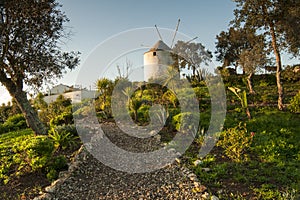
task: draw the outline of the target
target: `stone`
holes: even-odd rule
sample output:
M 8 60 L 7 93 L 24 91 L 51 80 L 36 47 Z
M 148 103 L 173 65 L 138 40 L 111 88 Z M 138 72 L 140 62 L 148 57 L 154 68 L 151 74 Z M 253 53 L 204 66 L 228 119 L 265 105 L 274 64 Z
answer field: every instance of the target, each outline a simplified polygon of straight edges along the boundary
M 211 198 L 211 200 L 219 200 L 219 198 L 213 195 Z
M 56 188 L 52 185 L 47 187 L 46 186 L 45 191 L 48 193 L 54 193 L 55 189 Z
M 161 136 L 158 134 L 153 137 L 158 141 L 161 141 Z
M 201 169 L 205 172 L 208 172 L 212 170 L 209 168 L 203 168 Z
M 199 166 L 197 165 L 204 163 L 200 160 L 197 160 L 192 163 L 196 166 Z
M 149 133 L 151 137 L 152 136 L 153 136 L 157 135 L 157 131 L 153 130 Z
M 209 193 L 206 192 L 200 196 L 205 199 L 209 199 L 210 197 Z

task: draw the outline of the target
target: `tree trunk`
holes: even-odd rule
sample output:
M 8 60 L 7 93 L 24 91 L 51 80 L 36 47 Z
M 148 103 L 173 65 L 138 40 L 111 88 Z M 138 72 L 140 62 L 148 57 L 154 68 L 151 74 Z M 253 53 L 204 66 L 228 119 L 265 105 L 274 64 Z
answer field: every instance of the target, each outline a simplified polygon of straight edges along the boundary
M 284 91 L 283 90 L 283 86 L 281 82 L 281 74 L 282 68 L 281 57 L 277 44 L 276 40 L 276 36 L 275 32 L 274 25 L 273 23 L 270 23 L 270 31 L 272 39 L 272 45 L 276 59 L 276 79 L 278 91 L 278 108 L 279 110 L 283 110 L 284 109 L 283 100 Z
M 35 135 L 40 135 L 47 134 L 47 130 L 45 126 L 39 119 L 37 113 L 32 107 L 26 96 L 26 92 L 23 91 L 23 82 L 19 80 L 15 81 L 13 81 L 9 78 L 7 78 L 3 71 L 0 71 L 0 81 L 6 88 L 10 94 L 15 100 L 18 106 L 22 112 L 26 120 L 27 125 L 32 129 Z
M 47 129 L 44 124 L 40 121 L 37 113 L 31 105 L 27 98 L 26 93 L 23 91 L 19 91 L 13 95 L 26 120 L 27 124 L 33 131 L 35 135 L 43 135 L 47 134 Z
M 252 85 L 252 79 L 253 73 L 250 73 L 247 77 L 247 81 L 250 95 L 251 94 L 255 94 L 255 92 Z

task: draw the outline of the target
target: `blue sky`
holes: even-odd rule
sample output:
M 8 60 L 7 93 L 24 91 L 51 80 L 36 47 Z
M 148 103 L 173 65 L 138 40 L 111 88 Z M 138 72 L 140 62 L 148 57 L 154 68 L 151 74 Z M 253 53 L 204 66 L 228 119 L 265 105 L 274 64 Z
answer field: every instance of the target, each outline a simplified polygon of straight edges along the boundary
M 145 1 L 136 0 L 120 1 L 115 0 L 105 1 L 91 0 L 87 1 L 77 0 L 62 0 L 63 9 L 70 20 L 69 26 L 73 32 L 73 36 L 67 43 L 65 50 L 79 50 L 82 54 L 82 63 L 80 67 L 73 72 L 67 74 L 61 81 L 67 84 L 74 84 L 79 71 L 87 58 L 97 45 L 109 38 L 119 33 L 137 28 L 152 27 L 156 24 L 160 28 L 166 28 L 174 30 L 180 17 L 181 22 L 179 27 L 179 31 L 191 37 L 198 37 L 197 42 L 201 42 L 208 50 L 214 51 L 215 41 L 216 35 L 222 31 L 227 29 L 230 20 L 233 19 L 233 11 L 235 4 L 229 0 L 208 0 L 172 1 L 161 1 L 157 0 Z M 158 35 L 155 31 L 153 35 L 156 39 L 152 42 L 145 42 L 144 45 L 149 46 L 153 45 L 155 41 L 159 39 Z M 171 42 L 171 37 L 163 38 L 169 46 Z M 108 48 L 107 51 L 114 51 L 114 48 Z M 107 66 L 98 66 L 102 68 Z
M 181 0 L 148 0 L 129 0 L 125 1 L 119 0 L 59 0 L 63 7 L 61 8 L 70 20 L 66 27 L 68 31 L 72 31 L 72 36 L 62 45 L 62 49 L 66 51 L 81 51 L 81 65 L 72 72 L 66 74 L 64 78 L 56 82 L 70 85 L 74 85 L 77 83 L 76 79 L 80 71 L 84 71 L 83 67 L 87 62 L 86 61 L 97 46 L 113 36 L 120 33 L 137 28 L 149 27 L 153 28 L 155 24 L 162 28 L 166 28 L 174 30 L 178 19 L 182 19 L 178 30 L 190 37 L 198 36 L 197 42 L 201 42 L 206 48 L 213 52 L 215 51 L 215 37 L 222 31 L 226 30 L 231 19 L 233 19 L 233 11 L 236 5 L 230 0 L 189 0 L 185 1 Z M 9 99 L 9 96 L 3 87 L 0 87 L 0 103 L 5 102 Z M 153 45 L 159 38 L 156 32 L 153 32 L 151 36 L 155 39 L 153 41 L 145 41 L 144 45 Z M 113 53 L 116 49 L 107 47 L 107 53 Z M 170 37 L 167 37 L 165 42 L 170 45 L 171 41 Z M 221 63 L 215 62 L 216 66 Z M 97 66 L 100 68 L 106 66 Z M 283 64 L 288 64 L 284 61 Z

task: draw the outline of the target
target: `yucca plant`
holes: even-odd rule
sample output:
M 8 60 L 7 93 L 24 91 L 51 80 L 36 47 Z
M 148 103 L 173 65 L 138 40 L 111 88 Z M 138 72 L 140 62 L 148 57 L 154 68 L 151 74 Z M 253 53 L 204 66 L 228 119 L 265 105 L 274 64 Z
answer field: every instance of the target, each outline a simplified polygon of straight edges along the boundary
M 240 88 L 234 87 L 229 87 L 227 88 L 237 96 L 241 103 L 242 108 L 244 109 L 249 120 L 250 118 L 251 120 L 251 114 L 249 110 L 247 98 L 247 94 L 245 90 L 242 91 Z

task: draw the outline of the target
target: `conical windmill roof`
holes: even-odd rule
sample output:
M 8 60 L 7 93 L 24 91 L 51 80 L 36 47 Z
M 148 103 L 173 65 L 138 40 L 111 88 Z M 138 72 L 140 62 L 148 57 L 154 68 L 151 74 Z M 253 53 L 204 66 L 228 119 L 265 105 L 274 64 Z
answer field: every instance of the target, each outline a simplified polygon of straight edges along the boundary
M 150 50 L 150 51 L 154 51 L 161 50 L 169 51 L 172 49 L 167 45 L 161 40 L 160 40 L 158 41 L 154 44 L 154 45 Z

